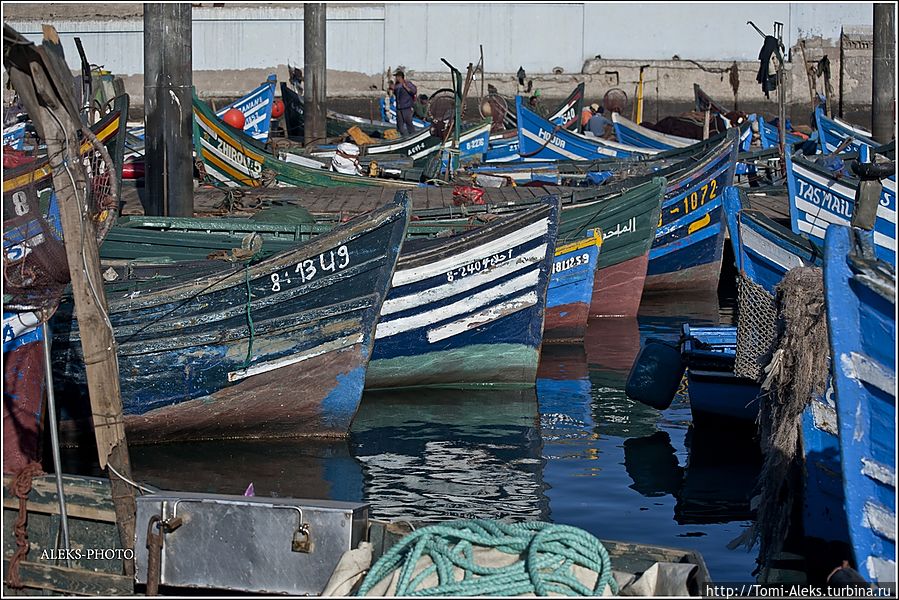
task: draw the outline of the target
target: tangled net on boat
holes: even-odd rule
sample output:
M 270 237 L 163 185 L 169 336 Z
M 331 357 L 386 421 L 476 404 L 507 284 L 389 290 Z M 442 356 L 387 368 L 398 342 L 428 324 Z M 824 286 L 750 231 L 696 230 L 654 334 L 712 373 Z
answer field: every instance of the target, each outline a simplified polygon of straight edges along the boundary
M 802 414 L 814 394 L 824 394 L 828 371 L 829 354 L 821 349 L 828 348 L 822 269 L 815 267 L 803 267 L 790 270 L 777 288 L 777 306 L 781 335 L 771 362 L 766 368 L 767 377 L 762 386 L 759 420 L 760 445 L 765 457 L 758 484 L 759 496 L 756 522 L 747 533 L 731 543 L 731 547 L 742 544 L 760 545 L 759 562 L 763 570 L 782 549 L 789 527 L 794 500 L 801 489 L 800 466 L 798 459 Z
M 752 379 L 760 384 L 765 377 L 764 367 L 770 363 L 777 337 L 777 309 L 775 298 L 763 287 L 741 274 L 738 278 L 738 306 L 737 345 L 734 371 L 736 376 Z

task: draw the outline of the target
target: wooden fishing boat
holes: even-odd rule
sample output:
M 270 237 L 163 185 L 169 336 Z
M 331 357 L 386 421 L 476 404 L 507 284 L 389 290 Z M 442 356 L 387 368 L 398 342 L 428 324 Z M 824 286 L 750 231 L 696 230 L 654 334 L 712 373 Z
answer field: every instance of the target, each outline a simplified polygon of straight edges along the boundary
M 745 208 L 748 204 L 745 190 L 730 185 L 725 190 L 723 203 L 726 221 L 738 272 L 745 277 L 761 286 L 773 296 L 776 286 L 790 269 L 805 266 L 822 266 L 823 252 L 805 238 L 778 224 L 760 211 Z
M 489 386 L 534 386 L 544 321 L 544 310 L 559 221 L 559 202 L 557 197 L 546 197 L 536 206 L 453 238 L 430 240 L 412 240 L 406 243 L 382 311 L 375 337 L 377 341 L 365 384 L 371 389 L 428 386 L 470 387 Z
M 855 177 L 841 173 L 837 176 L 829 170 L 798 155 L 786 156 L 787 179 L 792 230 L 798 234 L 804 234 L 819 246 L 823 246 L 826 230 L 833 224 L 848 225 L 853 215 L 859 182 Z M 878 258 L 895 265 L 896 255 L 896 175 L 884 180 L 874 230 L 874 243 Z
M 421 162 L 436 153 L 442 148 L 451 148 L 453 144 L 452 140 L 444 142 L 442 138 L 433 135 L 428 128 L 412 135 L 380 143 L 362 146 L 360 156 L 374 159 L 382 155 L 397 155 Z M 468 160 L 473 159 L 483 154 L 488 142 L 490 123 L 485 122 L 467 128 L 461 133 L 459 141 L 459 156 L 461 160 Z M 336 146 L 319 146 L 308 152 L 308 156 L 320 159 L 333 157 L 336 153 Z
M 275 87 L 277 80 L 275 75 L 269 75 L 268 80 L 243 97 L 227 105 L 216 111 L 216 116 L 221 118 L 232 108 L 240 111 L 245 116 L 245 123 L 242 131 L 247 135 L 260 142 L 264 143 L 269 139 L 272 116 L 272 110 L 275 98 Z
M 21 122 L 3 128 L 2 139 L 3 146 L 12 148 L 16 150 L 24 150 L 25 136 L 28 125 L 28 122 Z
M 721 202 L 725 188 L 733 183 L 737 159 L 739 135 L 737 128 L 730 128 L 723 140 L 705 156 L 703 160 L 677 178 L 669 178 L 658 226 L 650 254 L 645 289 L 655 291 L 678 289 L 717 289 L 722 260 L 725 228 Z
M 611 118 L 616 135 L 620 143 L 642 148 L 649 148 L 659 150 L 669 150 L 673 148 L 684 148 L 694 144 L 696 140 L 666 134 L 651 130 L 631 121 L 617 112 L 613 112 Z
M 286 186 L 334 187 L 341 186 L 383 186 L 401 188 L 414 187 L 417 183 L 398 180 L 339 173 L 283 161 L 273 156 L 260 144 L 250 137 L 219 120 L 207 105 L 194 95 L 193 100 L 194 123 L 193 130 L 195 153 L 204 166 L 200 180 L 207 178 L 218 185 L 230 187 L 246 186 L 257 187 L 263 185 L 263 181 L 271 181 Z
M 651 155 L 659 151 L 619 143 L 597 137 L 593 137 L 569 131 L 558 125 L 552 124 L 524 106 L 521 97 L 516 97 L 516 107 L 518 118 L 518 135 L 519 153 L 521 157 L 548 160 L 568 159 L 573 160 L 595 160 L 602 157 L 625 158 L 635 155 Z
M 116 336 L 126 428 L 132 441 L 253 437 L 345 436 L 360 401 L 376 323 L 393 271 L 408 219 L 408 200 L 402 195 L 395 202 L 272 257 L 240 266 L 187 270 L 182 278 L 108 284 L 109 318 Z M 85 375 L 77 322 L 70 304 L 62 306 L 54 319 L 53 357 L 58 393 L 73 400 L 85 397 Z
M 694 424 L 706 421 L 723 420 L 753 423 L 758 419 L 760 385 L 754 381 L 734 375 L 737 340 L 737 328 L 732 326 L 704 327 L 691 326 L 685 323 L 682 327 L 680 350 L 686 366 L 687 385 Z
M 828 118 L 821 102 L 815 108 L 814 116 L 818 134 L 818 144 L 821 154 L 829 154 L 834 152 L 848 139 L 852 139 L 844 151 L 849 152 L 856 152 L 859 156 L 863 157 L 872 150 L 880 145 L 874 140 L 871 132 L 863 128 L 849 123 L 838 118 Z
M 825 245 L 824 285 L 842 465 L 844 504 L 857 570 L 871 583 L 895 586 L 896 560 L 896 383 L 895 374 L 896 350 L 895 309 L 896 280 L 894 267 L 876 257 L 871 233 L 838 225 L 828 228 Z

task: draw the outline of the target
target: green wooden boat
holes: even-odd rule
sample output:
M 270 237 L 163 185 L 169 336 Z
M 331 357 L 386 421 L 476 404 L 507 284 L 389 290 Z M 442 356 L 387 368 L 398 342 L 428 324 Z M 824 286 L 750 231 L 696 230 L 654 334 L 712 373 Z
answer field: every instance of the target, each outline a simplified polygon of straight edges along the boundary
M 218 185 L 230 187 L 246 186 L 255 187 L 266 185 L 332 187 L 351 186 L 394 187 L 400 189 L 418 186 L 418 182 L 344 174 L 286 162 L 274 157 L 259 143 L 243 133 L 219 120 L 209 106 L 194 95 L 193 100 L 194 123 L 193 127 L 194 149 L 202 165 L 201 180 L 209 180 Z

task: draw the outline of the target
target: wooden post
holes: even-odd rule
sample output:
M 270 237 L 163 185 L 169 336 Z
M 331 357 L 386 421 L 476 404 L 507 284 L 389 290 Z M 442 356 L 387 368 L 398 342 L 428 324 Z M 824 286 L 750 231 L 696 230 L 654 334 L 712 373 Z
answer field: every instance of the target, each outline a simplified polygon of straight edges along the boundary
M 192 109 L 192 40 L 191 5 L 187 3 L 156 3 L 144 5 L 144 52 L 145 70 L 144 77 L 146 133 L 145 140 L 145 183 L 149 207 L 148 214 L 165 214 L 171 216 L 193 216 Z
M 805 39 L 799 41 L 799 47 L 802 57 L 803 66 L 807 76 L 807 81 L 809 90 L 811 107 L 813 113 L 817 104 L 815 96 L 815 80 L 813 67 L 809 65 L 805 51 Z
M 875 140 L 885 143 L 892 139 L 895 125 L 895 50 L 896 38 L 894 5 L 878 3 L 873 7 L 874 15 L 872 92 L 872 135 Z
M 304 71 L 305 75 L 304 98 L 304 143 L 308 145 L 326 138 L 326 41 L 327 9 L 325 3 L 304 3 Z
M 132 486 L 113 474 L 112 469 L 124 477 L 131 478 L 130 462 L 124 429 L 115 339 L 108 320 L 95 231 L 90 217 L 82 213 L 89 187 L 81 160 L 77 132 L 83 128 L 72 94 L 71 73 L 65 62 L 56 29 L 45 25 L 43 46 L 36 47 L 5 24 L 4 39 L 15 44 L 13 49 L 7 49 L 4 61 L 13 84 L 41 137 L 46 141 L 55 192 L 57 197 L 75 308 L 78 320 L 101 469 L 110 466 L 110 480 L 122 548 L 133 549 L 135 526 L 135 494 Z M 133 560 L 124 560 L 125 575 L 133 575 Z
M 710 130 L 710 118 L 711 108 L 710 106 L 706 108 L 704 113 L 703 134 L 702 140 L 706 140 L 709 138 Z

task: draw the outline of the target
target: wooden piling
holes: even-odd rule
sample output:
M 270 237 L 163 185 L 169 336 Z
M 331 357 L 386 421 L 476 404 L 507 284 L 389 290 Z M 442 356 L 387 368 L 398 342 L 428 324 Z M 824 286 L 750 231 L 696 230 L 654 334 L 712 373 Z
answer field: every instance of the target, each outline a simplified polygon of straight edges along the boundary
M 304 141 L 306 145 L 320 141 L 326 137 L 326 39 L 327 9 L 325 3 L 304 3 L 304 71 L 305 75 L 304 98 Z
M 873 7 L 874 32 L 873 40 L 872 99 L 872 134 L 874 139 L 885 144 L 893 138 L 895 125 L 895 47 L 896 41 L 894 4 L 876 3 Z
M 144 5 L 144 53 L 145 161 L 146 213 L 152 215 L 193 216 L 192 107 L 192 65 L 191 50 L 192 42 L 191 5 L 186 3 L 156 3 Z

